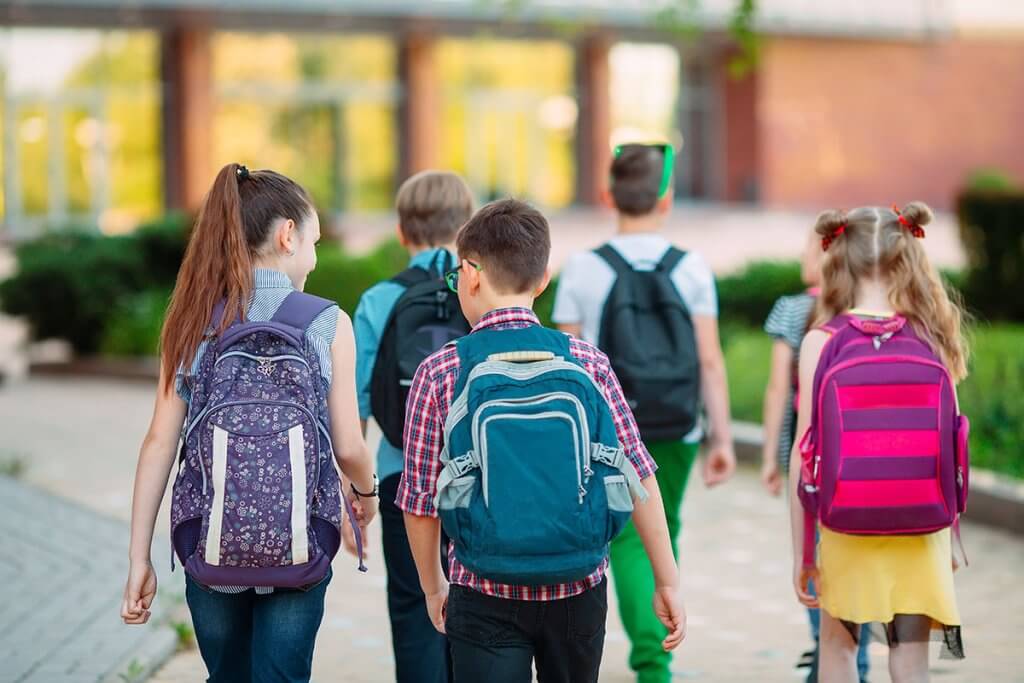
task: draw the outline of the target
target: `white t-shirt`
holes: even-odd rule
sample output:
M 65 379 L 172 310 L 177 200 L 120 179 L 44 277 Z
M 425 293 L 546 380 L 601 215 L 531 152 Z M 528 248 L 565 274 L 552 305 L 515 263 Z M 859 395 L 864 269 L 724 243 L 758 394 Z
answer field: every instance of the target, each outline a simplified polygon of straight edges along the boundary
M 567 261 L 561 272 L 552 318 L 556 324 L 580 324 L 582 339 L 597 345 L 604 306 L 615 281 L 615 272 L 607 262 L 591 250 L 574 254 Z M 717 297 L 713 274 L 706 261 L 698 253 L 688 252 L 671 273 L 671 278 L 691 316 L 718 316 Z M 653 270 L 671 246 L 667 239 L 656 233 L 640 233 L 616 236 L 609 243 L 636 270 Z M 692 443 L 700 440 L 702 431 L 699 425 L 683 440 Z

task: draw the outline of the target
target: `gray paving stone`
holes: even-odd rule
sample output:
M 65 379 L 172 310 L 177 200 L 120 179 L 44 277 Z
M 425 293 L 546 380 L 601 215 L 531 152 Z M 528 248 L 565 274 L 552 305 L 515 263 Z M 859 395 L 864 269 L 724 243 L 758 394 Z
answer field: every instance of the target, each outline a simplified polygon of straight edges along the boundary
M 161 630 L 170 631 L 162 622 L 163 608 L 157 604 L 151 626 L 130 629 L 121 623 L 118 614 L 125 568 L 127 524 L 108 518 L 23 483 L 0 476 L 0 497 L 4 502 L 5 515 L 0 516 L 0 538 L 4 539 L 4 560 L 0 569 L 0 659 L 3 663 L 1 682 L 95 683 L 115 673 L 130 656 Z M 155 553 L 154 561 L 166 561 L 167 550 Z

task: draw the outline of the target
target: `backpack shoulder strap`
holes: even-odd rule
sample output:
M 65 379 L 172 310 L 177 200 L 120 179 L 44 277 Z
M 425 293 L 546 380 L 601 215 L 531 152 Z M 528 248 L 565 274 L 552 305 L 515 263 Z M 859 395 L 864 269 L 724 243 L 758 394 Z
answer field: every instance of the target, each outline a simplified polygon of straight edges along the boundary
M 621 276 L 635 271 L 630 264 L 611 244 L 607 243 L 602 246 L 593 252 L 602 258 L 614 270 L 617 276 Z
M 319 315 L 332 306 L 337 305 L 333 301 L 295 290 L 287 296 L 271 319 L 272 322 L 281 323 L 305 331 L 309 326 Z
M 686 256 L 687 252 L 679 249 L 671 245 L 656 267 L 656 270 L 669 276 L 679 264 Z
M 393 277 L 390 281 L 407 289 L 415 285 L 427 281 L 434 276 L 427 270 L 419 266 L 415 266 L 405 270 Z

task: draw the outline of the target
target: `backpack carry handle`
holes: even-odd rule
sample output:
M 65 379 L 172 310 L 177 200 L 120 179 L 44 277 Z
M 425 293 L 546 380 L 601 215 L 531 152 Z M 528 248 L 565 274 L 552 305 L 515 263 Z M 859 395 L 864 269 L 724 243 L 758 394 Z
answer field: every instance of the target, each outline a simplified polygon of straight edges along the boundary
M 491 354 L 487 358 L 487 362 L 501 362 L 522 363 L 541 362 L 556 360 L 556 356 L 553 352 L 536 351 L 512 351 L 508 352 Z

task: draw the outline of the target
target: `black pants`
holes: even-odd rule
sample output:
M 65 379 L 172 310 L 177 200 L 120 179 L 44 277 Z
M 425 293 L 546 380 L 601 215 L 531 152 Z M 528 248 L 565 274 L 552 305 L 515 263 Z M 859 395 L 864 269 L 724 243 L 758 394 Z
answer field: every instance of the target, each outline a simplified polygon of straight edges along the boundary
M 415 565 L 409 545 L 402 512 L 394 502 L 401 475 L 396 473 L 380 482 L 380 513 L 384 556 L 387 574 L 387 595 L 397 683 L 448 683 L 451 679 L 451 662 L 446 638 L 435 629 L 429 618 Z M 447 553 L 442 554 L 442 563 L 447 564 Z M 443 539 L 443 547 L 447 548 L 447 541 Z
M 455 683 L 529 683 L 532 679 L 532 662 L 536 660 L 537 676 L 539 683 L 593 683 L 597 681 L 604 643 L 607 608 L 607 580 L 594 588 L 574 597 L 548 602 L 512 600 L 493 597 L 459 586 L 451 585 L 447 609 L 446 628 L 451 645 Z

